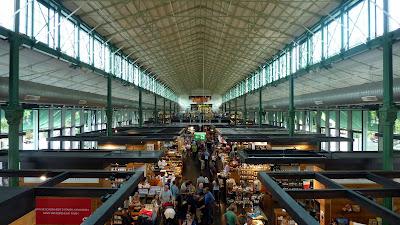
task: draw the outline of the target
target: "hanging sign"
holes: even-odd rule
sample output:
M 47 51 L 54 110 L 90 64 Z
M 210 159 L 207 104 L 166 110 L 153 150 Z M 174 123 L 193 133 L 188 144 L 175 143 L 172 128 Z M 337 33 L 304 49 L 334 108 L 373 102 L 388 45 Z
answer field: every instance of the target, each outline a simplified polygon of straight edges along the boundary
M 36 197 L 36 210 L 35 208 L 36 215 L 36 225 L 53 224 L 63 224 L 80 225 L 84 220 L 86 218 L 90 216 L 92 212 L 91 207 L 91 198 L 50 198 Z

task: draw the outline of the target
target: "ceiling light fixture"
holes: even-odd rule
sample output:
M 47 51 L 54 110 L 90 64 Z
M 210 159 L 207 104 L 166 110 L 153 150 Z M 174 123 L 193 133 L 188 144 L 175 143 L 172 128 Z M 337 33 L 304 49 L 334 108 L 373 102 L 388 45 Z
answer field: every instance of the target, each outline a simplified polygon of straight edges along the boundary
M 365 96 L 361 97 L 361 100 L 364 102 L 373 102 L 378 101 L 378 100 L 377 96 Z
M 39 101 L 41 97 L 40 96 L 32 95 L 26 95 L 25 97 L 24 95 L 24 100 L 31 101 Z
M 318 100 L 314 101 L 315 105 L 320 105 L 324 104 L 322 100 Z

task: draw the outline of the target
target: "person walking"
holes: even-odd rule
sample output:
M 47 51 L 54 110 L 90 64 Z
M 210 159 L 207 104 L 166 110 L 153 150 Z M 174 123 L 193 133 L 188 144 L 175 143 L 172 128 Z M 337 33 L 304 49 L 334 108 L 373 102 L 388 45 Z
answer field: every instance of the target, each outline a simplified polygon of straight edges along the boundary
M 219 204 L 220 203 L 219 196 L 220 190 L 219 183 L 218 179 L 214 179 L 212 183 L 212 186 L 213 194 L 217 203 Z
M 205 187 L 204 190 L 205 195 L 204 196 L 205 209 L 204 212 L 204 224 L 208 224 L 208 225 L 213 223 L 212 219 L 213 215 L 213 210 L 215 202 L 215 199 L 212 193 L 210 192 L 208 187 Z
M 169 205 L 172 205 L 173 200 L 173 196 L 171 190 L 170 192 L 169 187 L 168 185 L 164 185 L 164 187 L 163 191 L 160 192 L 160 198 L 162 206 L 165 207 Z
M 240 225 L 237 217 L 236 212 L 237 210 L 235 205 L 233 204 L 232 204 L 227 208 L 227 212 L 224 215 L 224 216 L 226 220 L 226 224 L 229 225 Z
M 204 167 L 205 171 L 207 171 L 208 173 L 209 169 L 209 161 L 210 155 L 207 149 L 206 148 L 203 154 L 204 154 L 204 161 L 205 169 Z
M 191 213 L 187 213 L 186 216 L 186 218 L 182 225 L 197 225 L 196 220 L 195 220 L 193 215 Z
M 170 187 L 172 195 L 174 199 L 178 199 L 177 198 L 180 194 L 180 192 L 178 186 L 176 185 L 176 181 L 174 181 L 176 180 L 172 181 L 171 188 Z

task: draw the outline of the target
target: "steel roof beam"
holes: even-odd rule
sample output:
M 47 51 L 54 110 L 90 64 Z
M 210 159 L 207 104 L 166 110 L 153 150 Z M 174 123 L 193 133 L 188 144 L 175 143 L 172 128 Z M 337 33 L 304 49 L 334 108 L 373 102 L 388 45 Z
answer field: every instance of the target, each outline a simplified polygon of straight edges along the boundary
M 289 214 L 299 225 L 319 225 L 319 223 L 301 206 L 287 193 L 265 172 L 260 172 L 258 176 L 260 180 L 267 189 L 278 202 Z

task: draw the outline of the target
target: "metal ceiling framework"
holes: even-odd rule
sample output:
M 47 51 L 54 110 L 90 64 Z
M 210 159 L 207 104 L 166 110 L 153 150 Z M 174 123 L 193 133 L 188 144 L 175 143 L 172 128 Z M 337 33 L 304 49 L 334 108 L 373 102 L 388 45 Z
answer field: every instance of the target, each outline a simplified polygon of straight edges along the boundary
M 50 178 L 34 187 L 1 187 L 0 190 L 2 194 L 0 197 L 0 224 L 9 224 L 35 209 L 35 198 L 39 196 L 78 197 L 99 197 L 107 195 L 111 195 L 108 199 L 87 218 L 83 224 L 104 224 L 123 203 L 135 189 L 144 175 L 143 172 L 128 172 L 106 171 L 80 170 L 73 170 L 69 171 L 59 170 L 0 170 L 0 177 L 38 177 L 45 176 Z M 127 180 L 118 188 L 99 188 L 77 187 L 55 187 L 59 184 L 69 178 L 111 178 L 109 177 L 120 178 L 124 178 Z
M 391 210 L 386 208 L 375 201 L 370 199 L 369 196 L 378 197 L 399 197 L 400 191 L 400 184 L 392 179 L 400 176 L 399 171 L 330 171 L 328 172 L 261 172 L 258 176 L 260 180 L 267 189 L 279 203 L 299 225 L 315 225 L 319 224 L 306 210 L 295 201 L 295 199 L 323 199 L 346 198 L 359 204 L 367 210 L 381 217 L 390 224 L 400 224 L 400 216 Z M 293 179 L 291 178 L 302 179 L 315 179 L 327 188 L 322 189 L 300 190 L 285 190 L 277 183 L 275 179 Z M 349 189 L 333 180 L 335 179 L 367 179 L 383 187 L 362 189 Z
M 178 94 L 184 94 L 202 86 L 202 59 L 204 54 L 205 72 L 205 89 L 211 90 L 215 94 L 222 94 L 234 84 L 245 77 L 259 65 L 300 34 L 340 4 L 340 0 L 327 0 L 319 1 L 313 0 L 291 1 L 284 0 L 264 1 L 250 0 L 246 1 L 228 0 L 215 1 L 191 0 L 183 1 L 177 0 L 97 1 L 62 0 L 62 4 L 71 11 L 79 9 L 75 14 L 95 29 L 99 33 L 110 40 L 125 53 L 134 55 L 143 64 L 148 65 L 155 74 Z

